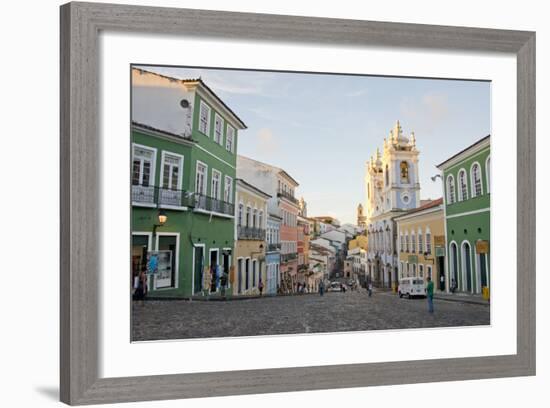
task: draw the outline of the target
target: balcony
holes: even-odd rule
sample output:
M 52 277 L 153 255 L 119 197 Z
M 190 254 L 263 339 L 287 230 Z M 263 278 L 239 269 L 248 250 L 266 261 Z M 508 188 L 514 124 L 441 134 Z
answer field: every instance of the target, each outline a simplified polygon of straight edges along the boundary
M 298 256 L 298 254 L 296 253 L 290 253 L 286 254 L 281 254 L 280 260 L 281 258 L 281 263 L 287 263 L 293 260 L 296 260 Z
M 264 229 L 257 228 L 255 227 L 237 226 L 237 234 L 239 240 L 261 240 L 261 241 L 265 240 L 266 232 Z
M 178 190 L 163 188 L 152 186 L 136 185 L 132 185 L 131 197 L 132 199 L 132 205 L 147 207 L 164 207 L 184 208 L 189 207 L 200 210 L 234 216 L 234 208 L 233 204 L 229 203 L 203 195 L 183 190 Z
M 293 195 L 288 192 L 287 192 L 280 190 L 279 190 L 277 194 L 277 197 L 282 197 L 288 200 L 297 205 L 299 205 L 299 200 L 296 199 Z
M 137 185 L 132 185 L 132 190 L 131 192 L 133 205 L 151 207 L 155 207 L 159 206 L 163 207 L 167 206 L 178 207 L 185 207 L 192 206 L 193 201 L 192 198 L 193 193 L 182 190 L 175 190 L 151 186 Z
M 277 243 L 269 243 L 267 247 L 267 251 L 270 252 L 280 251 L 281 247 L 281 243 L 279 242 Z
M 195 209 L 222 214 L 234 216 L 234 205 L 230 203 L 201 194 L 195 193 L 193 195 L 194 206 Z

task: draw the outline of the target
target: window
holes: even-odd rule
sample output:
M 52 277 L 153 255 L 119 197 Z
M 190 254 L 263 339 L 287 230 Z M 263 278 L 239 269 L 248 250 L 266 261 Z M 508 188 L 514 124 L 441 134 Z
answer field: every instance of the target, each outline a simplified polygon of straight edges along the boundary
M 468 199 L 468 192 L 466 176 L 466 171 L 462 168 L 459 172 L 458 176 L 459 184 L 459 201 L 463 201 Z
M 452 205 L 455 201 L 455 186 L 454 179 L 452 175 L 447 176 L 447 203 Z
M 199 194 L 206 195 L 207 168 L 207 167 L 204 163 L 197 161 L 196 168 L 196 169 L 195 192 Z
M 222 144 L 223 136 L 223 119 L 216 113 L 215 113 L 214 134 L 214 141 L 219 144 L 221 145 Z
M 223 200 L 228 203 L 232 203 L 232 178 L 229 176 L 225 176 L 224 191 L 224 196 Z
M 155 149 L 146 148 L 148 147 L 133 145 L 133 159 L 132 180 L 132 184 L 147 187 L 154 184 L 154 163 L 156 151 Z
M 234 136 L 235 132 L 234 128 L 228 125 L 227 127 L 226 140 L 226 150 L 232 152 L 234 151 Z
M 209 136 L 210 130 L 210 108 L 207 104 L 202 101 L 200 103 L 199 126 L 199 131 L 204 134 L 204 135 Z
M 238 209 L 238 226 L 242 226 L 243 224 L 243 211 L 244 207 L 242 203 L 240 203 Z
M 427 277 L 431 279 L 432 279 L 432 267 L 431 265 L 427 265 L 426 267 L 427 271 Z
M 263 227 L 263 211 L 260 211 L 259 214 L 258 223 L 258 227 L 261 228 Z
M 431 237 L 431 233 L 429 229 L 426 232 L 426 252 L 427 254 L 431 254 L 432 252 Z
M 385 172 L 385 181 L 386 187 L 389 186 L 389 167 L 386 163 Z
M 251 207 L 249 206 L 247 206 L 246 215 L 246 226 L 249 227 L 251 226 Z
M 405 233 L 405 252 L 409 252 L 409 240 L 408 233 Z
M 481 177 L 481 169 L 478 163 L 474 163 L 472 166 L 471 171 L 472 196 L 473 197 L 477 197 L 482 195 L 483 194 Z
M 256 228 L 258 226 L 257 223 L 257 209 L 255 209 L 253 210 L 252 223 L 252 227 Z
M 419 264 L 418 267 L 419 277 L 422 278 L 424 277 L 424 270 L 423 265 Z
M 400 252 L 404 252 L 404 236 L 401 232 L 400 239 Z
M 182 157 L 174 155 L 167 153 L 163 153 L 162 178 L 162 188 L 164 189 L 179 190 L 181 185 L 180 180 L 180 170 L 182 162 Z
M 423 238 L 421 229 L 419 229 L 418 234 L 418 251 L 419 253 L 423 253 L 423 242 L 422 238 Z
M 212 172 L 211 187 L 211 197 L 217 200 L 220 200 L 221 194 L 221 173 L 213 168 Z
M 489 156 L 488 155 L 487 160 L 485 163 L 485 173 L 487 176 L 487 193 L 490 193 L 491 191 L 491 156 Z
M 407 162 L 406 161 L 402 161 L 400 164 L 400 168 L 401 182 L 404 183 L 409 183 L 409 166 Z
M 416 244 L 415 235 L 413 231 L 411 234 L 411 251 L 412 253 L 416 253 Z

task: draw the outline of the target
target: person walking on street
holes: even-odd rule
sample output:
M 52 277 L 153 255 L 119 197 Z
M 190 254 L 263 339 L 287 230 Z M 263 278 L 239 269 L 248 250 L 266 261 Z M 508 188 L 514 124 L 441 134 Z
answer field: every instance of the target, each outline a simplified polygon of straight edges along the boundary
M 434 283 L 432 282 L 430 277 L 428 277 L 427 280 L 427 286 L 426 290 L 428 305 L 428 309 L 429 313 L 433 313 L 434 311 L 433 303 Z
M 323 296 L 324 292 L 324 281 L 321 281 L 319 284 L 319 292 L 320 296 Z
M 263 293 L 263 288 L 264 286 L 262 280 L 260 280 L 259 283 L 258 287 L 260 294 L 261 297 Z
M 451 281 L 451 286 L 450 288 L 452 293 L 455 293 L 456 287 L 456 283 L 454 277 Z

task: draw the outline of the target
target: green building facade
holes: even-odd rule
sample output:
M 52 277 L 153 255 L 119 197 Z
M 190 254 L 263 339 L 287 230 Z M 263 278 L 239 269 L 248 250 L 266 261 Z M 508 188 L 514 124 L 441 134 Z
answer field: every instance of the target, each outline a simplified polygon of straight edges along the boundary
M 490 288 L 490 176 L 490 134 L 437 166 L 441 170 L 444 189 L 447 260 L 447 290 L 452 290 L 453 286 L 457 291 L 478 294 L 482 293 L 483 288 Z
M 141 270 L 147 272 L 148 297 L 186 297 L 226 292 L 234 252 L 234 212 L 236 172 L 237 132 L 247 126 L 200 80 L 177 80 L 141 70 L 132 69 L 132 100 L 131 163 L 132 283 Z M 158 266 L 152 274 L 150 260 L 152 255 L 158 257 Z

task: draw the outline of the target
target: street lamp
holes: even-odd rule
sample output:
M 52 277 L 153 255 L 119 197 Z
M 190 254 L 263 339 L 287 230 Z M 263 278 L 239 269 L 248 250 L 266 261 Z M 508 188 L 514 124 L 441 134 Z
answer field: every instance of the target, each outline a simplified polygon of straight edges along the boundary
M 154 224 L 152 234 L 154 238 L 156 235 L 156 230 L 158 227 L 162 227 L 166 222 L 168 218 L 164 210 L 160 209 L 158 213 L 158 224 Z
M 437 178 L 440 178 L 441 180 L 441 175 L 439 174 L 435 174 L 437 175 L 431 176 L 431 177 L 432 182 L 435 182 Z

